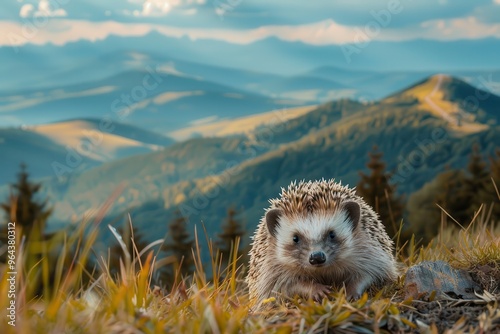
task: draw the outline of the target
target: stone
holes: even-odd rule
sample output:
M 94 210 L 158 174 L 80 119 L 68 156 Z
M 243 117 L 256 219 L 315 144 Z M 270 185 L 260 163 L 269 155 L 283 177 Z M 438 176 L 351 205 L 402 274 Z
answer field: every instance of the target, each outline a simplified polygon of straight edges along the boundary
M 435 290 L 435 298 L 438 299 L 449 297 L 457 299 L 478 299 L 474 292 L 481 292 L 481 288 L 471 277 L 467 271 L 453 268 L 447 263 L 443 261 L 425 261 L 409 268 L 406 274 L 404 286 L 405 298 L 421 299 L 430 296 Z

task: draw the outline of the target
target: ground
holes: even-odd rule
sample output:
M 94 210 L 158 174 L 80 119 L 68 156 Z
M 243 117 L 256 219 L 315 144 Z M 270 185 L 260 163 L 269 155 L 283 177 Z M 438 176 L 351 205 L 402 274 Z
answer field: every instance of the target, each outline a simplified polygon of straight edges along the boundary
M 1 272 L 3 277 L 0 286 L 1 333 L 238 333 L 431 333 L 500 333 L 500 312 L 497 307 L 500 300 L 500 232 L 488 224 L 480 222 L 467 229 L 445 229 L 425 248 L 412 241 L 398 248 L 397 258 L 402 268 L 400 280 L 388 286 L 372 289 L 358 301 L 347 301 L 343 291 L 337 291 L 321 303 L 294 299 L 282 305 L 271 299 L 267 301 L 263 310 L 254 311 L 244 282 L 245 268 L 234 263 L 224 270 L 218 266 L 219 261 L 213 248 L 209 249 L 213 262 L 202 265 L 199 247 L 195 250 L 196 268 L 194 275 L 183 280 L 179 278 L 172 289 L 166 290 L 155 285 L 153 277 L 157 264 L 154 251 L 140 260 L 132 254 L 125 256 L 118 275 L 110 274 L 105 261 L 101 261 L 99 271 L 91 275 L 82 265 L 92 252 L 92 246 L 98 232 L 92 232 L 83 239 L 78 231 L 67 237 L 64 245 L 79 244 L 80 250 L 74 257 L 69 268 L 60 265 L 68 247 L 59 252 L 56 267 L 61 268 L 53 281 L 47 282 L 40 297 L 30 297 L 30 286 L 22 274 L 18 275 L 16 305 L 16 328 L 7 324 L 5 311 L 9 305 L 7 275 L 5 268 Z M 406 270 L 419 262 L 443 260 L 455 267 L 466 270 L 484 291 L 468 302 L 452 296 L 446 299 L 437 299 L 433 293 L 424 294 L 417 299 L 405 298 L 404 278 Z M 47 264 L 43 258 L 36 266 L 43 268 Z M 94 277 L 87 282 L 81 278 L 86 276 Z M 28 255 L 28 248 L 18 259 Z

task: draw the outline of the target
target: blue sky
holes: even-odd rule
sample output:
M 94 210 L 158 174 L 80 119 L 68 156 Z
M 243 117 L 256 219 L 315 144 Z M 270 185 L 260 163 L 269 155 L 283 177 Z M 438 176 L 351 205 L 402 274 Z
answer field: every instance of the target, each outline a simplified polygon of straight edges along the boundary
M 500 0 L 336 0 L 296 1 L 292 0 L 96 0 L 2 0 L 0 7 L 0 45 L 20 45 L 28 43 L 39 44 L 53 43 L 59 45 L 78 40 L 101 40 L 111 35 L 130 36 L 141 36 L 154 30 L 171 37 L 189 36 L 194 39 L 208 39 L 223 40 L 231 43 L 246 44 L 269 37 L 276 37 L 286 41 L 296 41 L 316 45 L 350 44 L 360 40 L 401 41 L 419 39 L 441 40 L 480 39 L 491 37 L 500 38 Z

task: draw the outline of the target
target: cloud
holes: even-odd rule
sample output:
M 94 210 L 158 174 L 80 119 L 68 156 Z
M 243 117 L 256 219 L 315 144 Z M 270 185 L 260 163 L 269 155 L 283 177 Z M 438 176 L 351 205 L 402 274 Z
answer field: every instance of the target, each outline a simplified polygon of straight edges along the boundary
M 67 12 L 61 8 L 53 8 L 49 0 L 40 0 L 38 4 L 37 10 L 33 4 L 24 4 L 21 8 L 19 14 L 20 18 L 39 17 L 63 17 L 67 16 Z M 59 6 L 57 2 L 55 7 Z
M 422 23 L 421 26 L 423 30 L 419 37 L 431 39 L 432 35 L 437 40 L 462 39 L 475 39 L 491 37 L 500 38 L 500 23 L 490 24 L 480 22 L 474 15 L 469 17 L 450 20 L 435 20 Z
M 0 29 L 6 33 L 0 35 L 0 45 L 17 46 L 29 44 L 41 45 L 51 43 L 61 46 L 69 42 L 73 42 L 81 40 L 95 41 L 105 39 L 111 35 L 122 36 L 142 36 L 152 31 L 152 27 L 148 24 L 128 24 L 111 21 L 99 22 L 93 22 L 81 20 L 72 20 L 62 19 L 48 21 L 40 28 L 33 28 L 18 22 L 6 21 L 0 21 Z
M 35 7 L 31 4 L 26 4 L 21 7 L 19 15 L 20 17 L 25 18 L 32 16 L 35 10 Z
M 170 1 L 162 0 L 145 0 L 142 5 L 142 11 L 134 11 L 134 15 L 139 16 L 139 15 L 146 16 L 162 16 L 166 14 L 171 10 L 173 6 L 176 6 L 179 0 Z
M 123 23 L 114 21 L 94 22 L 79 20 L 70 20 L 64 19 L 49 21 L 44 28 L 29 36 L 24 36 L 25 27 L 21 23 L 0 21 L 0 29 L 6 33 L 0 35 L 0 45 L 22 45 L 28 43 L 39 44 L 53 43 L 57 45 L 63 45 L 69 42 L 84 40 L 96 41 L 104 39 L 111 35 L 126 36 L 142 36 L 154 31 L 158 32 L 166 36 L 175 38 L 188 37 L 194 40 L 199 39 L 208 39 L 224 41 L 236 44 L 247 44 L 271 37 L 291 42 L 300 42 L 313 45 L 337 45 L 363 42 L 367 40 L 374 41 L 403 41 L 419 39 L 439 40 L 478 39 L 491 37 L 500 38 L 500 23 L 484 23 L 471 16 L 466 18 L 446 20 L 431 20 L 412 27 L 400 28 L 377 28 L 376 19 L 369 21 L 366 25 L 353 27 L 339 24 L 330 19 L 309 24 L 299 25 L 272 25 L 251 29 L 219 29 L 185 28 L 146 23 Z
M 191 7 L 195 5 L 203 5 L 206 0 L 128 0 L 130 3 L 142 6 L 142 10 L 125 10 L 123 14 L 130 15 L 146 17 L 158 17 L 167 15 L 173 8 L 178 7 Z M 196 8 L 189 8 L 184 11 L 185 15 L 192 15 L 196 12 Z

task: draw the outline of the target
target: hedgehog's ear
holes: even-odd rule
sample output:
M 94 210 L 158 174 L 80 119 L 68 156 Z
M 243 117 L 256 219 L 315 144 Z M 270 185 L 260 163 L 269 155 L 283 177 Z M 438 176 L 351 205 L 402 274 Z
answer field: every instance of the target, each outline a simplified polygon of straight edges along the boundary
M 354 230 L 357 226 L 359 222 L 360 218 L 360 208 L 359 204 L 353 201 L 352 201 L 347 202 L 342 204 L 342 209 L 347 213 L 347 217 L 350 221 L 352 224 L 352 229 Z
M 269 232 L 272 236 L 276 237 L 276 229 L 279 225 L 278 220 L 282 214 L 282 211 L 279 209 L 272 209 L 267 212 L 265 217 L 267 228 Z

